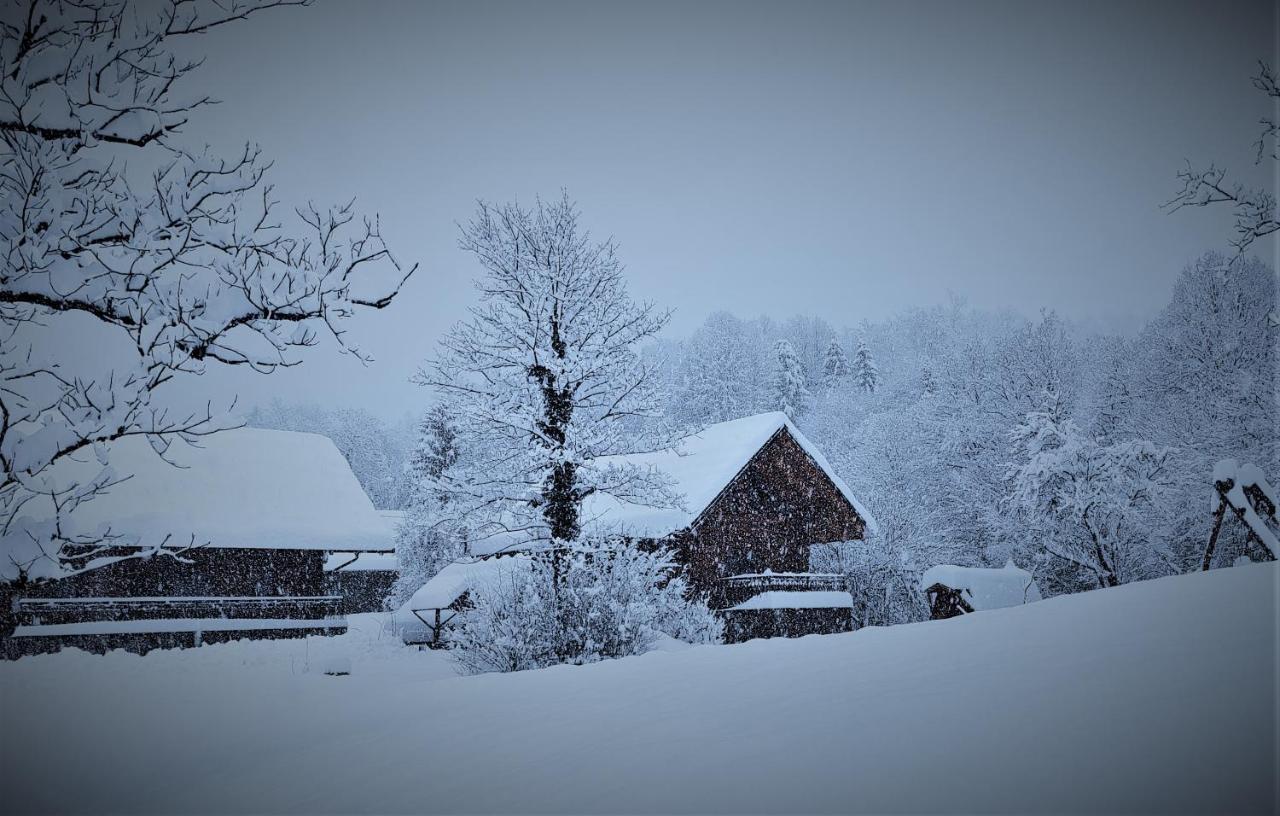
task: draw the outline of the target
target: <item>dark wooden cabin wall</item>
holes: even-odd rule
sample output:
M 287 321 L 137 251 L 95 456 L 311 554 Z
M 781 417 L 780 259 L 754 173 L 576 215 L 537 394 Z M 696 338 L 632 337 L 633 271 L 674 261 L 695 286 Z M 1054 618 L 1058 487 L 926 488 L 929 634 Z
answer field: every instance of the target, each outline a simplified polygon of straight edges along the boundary
M 324 553 L 316 550 L 295 550 L 203 547 L 190 550 L 177 557 L 164 555 L 129 559 L 100 567 L 78 575 L 33 587 L 23 594 L 30 597 L 140 597 L 317 596 L 326 594 L 323 569 Z
M 810 544 L 863 539 L 865 524 L 837 487 L 784 428 L 771 438 L 722 492 L 691 529 L 675 537 L 689 583 L 696 592 L 709 594 L 713 609 L 726 604 L 720 579 L 731 575 L 762 572 L 807 572 Z

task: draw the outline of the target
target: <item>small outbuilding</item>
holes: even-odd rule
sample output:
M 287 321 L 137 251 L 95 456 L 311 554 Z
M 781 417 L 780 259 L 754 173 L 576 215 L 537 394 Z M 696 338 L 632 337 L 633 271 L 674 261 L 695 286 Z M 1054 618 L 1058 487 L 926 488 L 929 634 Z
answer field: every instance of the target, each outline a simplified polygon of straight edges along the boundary
M 935 566 L 926 571 L 921 578 L 920 586 L 928 601 L 932 620 L 944 619 L 974 612 L 1021 605 L 1042 599 L 1032 574 L 1019 568 L 1010 560 L 1002 569 L 979 568 L 944 565 Z
M 446 645 L 445 634 L 456 617 L 470 607 L 470 592 L 487 582 L 499 580 L 509 571 L 525 568 L 531 562 L 527 556 L 510 555 L 482 558 L 465 558 L 447 565 L 409 598 L 396 613 L 396 623 L 406 644 L 440 648 Z

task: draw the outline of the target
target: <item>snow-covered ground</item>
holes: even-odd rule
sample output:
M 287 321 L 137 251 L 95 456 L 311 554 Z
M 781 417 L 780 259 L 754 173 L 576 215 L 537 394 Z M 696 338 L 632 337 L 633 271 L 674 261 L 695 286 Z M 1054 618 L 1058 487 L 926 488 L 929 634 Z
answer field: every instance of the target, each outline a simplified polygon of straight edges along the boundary
M 376 617 L 358 618 L 353 634 L 325 641 L 240 643 L 146 656 L 64 653 L 0 665 L 3 763 L 0 809 L 15 811 L 178 812 L 939 812 L 1272 812 L 1277 805 L 1277 598 L 1280 567 L 1268 563 L 1171 578 L 942 621 L 846 634 L 658 652 L 627 660 L 506 675 L 456 677 L 445 654 L 407 650 L 379 632 Z M 320 670 L 335 657 L 351 658 L 352 675 L 328 677 Z

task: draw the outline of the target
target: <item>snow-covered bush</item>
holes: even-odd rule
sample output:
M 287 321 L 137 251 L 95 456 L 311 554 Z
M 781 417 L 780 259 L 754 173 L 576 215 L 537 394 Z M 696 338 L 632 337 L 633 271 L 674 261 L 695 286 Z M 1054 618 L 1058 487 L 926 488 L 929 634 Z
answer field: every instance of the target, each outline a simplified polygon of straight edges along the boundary
M 919 576 L 928 565 L 915 563 L 906 550 L 891 543 L 882 534 L 870 533 L 867 540 L 815 545 L 810 549 L 810 567 L 813 572 L 843 575 L 853 600 L 853 627 L 885 626 L 926 620 L 929 616 L 929 608 L 919 588 Z
M 470 609 L 456 618 L 450 637 L 458 667 L 465 673 L 508 672 L 545 667 L 555 662 L 555 617 L 549 566 L 541 561 L 533 563 L 516 559 L 503 559 L 509 563 L 500 564 L 484 583 L 471 589 L 469 595 Z
M 675 567 L 668 550 L 648 551 L 629 541 L 610 540 L 577 545 L 559 563 L 566 569 L 560 581 L 558 605 L 554 562 L 546 555 L 498 567 L 493 578 L 472 589 L 469 600 L 473 607 L 461 616 L 451 638 L 459 668 L 469 673 L 524 670 L 565 662 L 580 664 L 644 653 L 663 635 L 694 643 L 719 642 L 722 624 L 700 599 L 689 599 L 685 582 L 673 573 Z

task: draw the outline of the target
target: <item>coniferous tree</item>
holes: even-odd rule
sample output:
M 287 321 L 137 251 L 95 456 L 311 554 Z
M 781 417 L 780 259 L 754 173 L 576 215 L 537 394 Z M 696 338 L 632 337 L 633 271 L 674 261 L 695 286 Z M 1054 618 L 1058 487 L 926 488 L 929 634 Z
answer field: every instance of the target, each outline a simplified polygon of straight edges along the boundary
M 396 547 L 399 575 L 392 590 L 390 605 L 395 608 L 449 563 L 466 553 L 466 529 L 450 520 L 446 512 L 450 496 L 440 485 L 462 457 L 458 434 L 446 408 L 437 403 L 429 409 L 418 424 L 418 437 L 406 467 L 409 484 L 409 498 L 404 518 L 396 532 Z
M 774 347 L 776 365 L 772 382 L 772 391 L 774 410 L 780 410 L 795 420 L 810 408 L 811 396 L 805 384 L 805 376 L 803 364 L 791 343 L 786 340 L 778 340 Z
M 829 388 L 837 385 L 850 375 L 851 369 L 849 361 L 843 349 L 838 340 L 833 338 L 828 346 L 824 355 L 823 372 L 824 384 Z
M 870 352 L 864 341 L 860 341 L 854 357 L 854 376 L 859 387 L 869 393 L 874 393 L 878 387 L 879 379 L 879 372 Z

